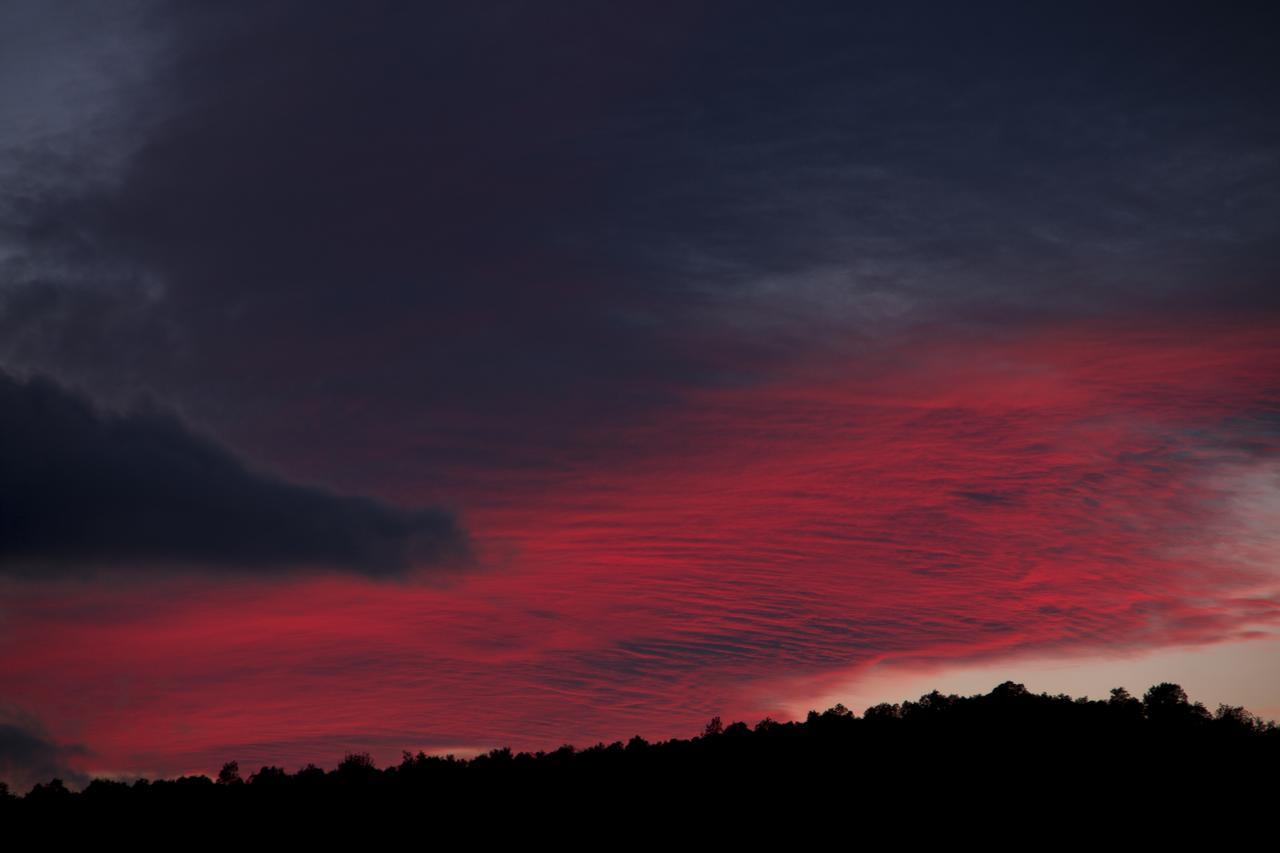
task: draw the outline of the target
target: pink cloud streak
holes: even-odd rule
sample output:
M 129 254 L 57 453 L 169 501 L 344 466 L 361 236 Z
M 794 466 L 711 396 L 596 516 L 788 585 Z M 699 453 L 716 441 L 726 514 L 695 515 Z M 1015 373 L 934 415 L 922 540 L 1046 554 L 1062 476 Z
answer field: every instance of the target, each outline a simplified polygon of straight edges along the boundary
M 189 578 L 125 583 L 10 584 L 5 592 L 0 683 L 64 740 L 89 745 L 89 769 L 210 773 L 231 757 L 245 765 L 333 763 L 345 749 L 370 748 L 385 762 L 404 749 L 459 749 L 509 743 L 518 748 L 694 733 L 710 714 L 757 719 L 879 661 L 962 661 L 1039 650 L 1088 652 L 1211 642 L 1247 636 L 1280 621 L 1275 541 L 1263 523 L 1280 444 L 1280 334 L 1260 323 L 1126 329 L 1079 325 L 988 341 L 920 337 L 801 367 L 759 385 L 700 391 L 621 430 L 591 436 L 590 453 L 567 453 L 535 471 L 475 471 L 460 503 L 488 568 L 448 586 L 327 578 L 233 585 Z

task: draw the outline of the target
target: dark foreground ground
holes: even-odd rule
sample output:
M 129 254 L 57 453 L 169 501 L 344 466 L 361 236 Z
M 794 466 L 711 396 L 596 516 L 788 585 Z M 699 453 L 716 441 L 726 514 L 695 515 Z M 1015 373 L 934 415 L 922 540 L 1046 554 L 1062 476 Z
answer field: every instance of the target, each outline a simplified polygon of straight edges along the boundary
M 722 725 L 716 718 L 697 737 L 653 743 L 641 739 L 529 754 L 500 749 L 469 760 L 405 753 L 400 764 L 379 769 L 364 755 L 349 755 L 332 771 L 310 766 L 293 773 L 267 766 L 247 773 L 230 763 L 216 776 L 126 782 L 97 779 L 78 793 L 53 780 L 21 796 L 0 796 L 0 825 L 34 832 L 45 842 L 95 837 L 134 838 L 144 846 L 243 842 L 306 838 L 453 847 L 462 841 L 508 845 L 524 840 L 608 848 L 640 841 L 677 846 L 750 841 L 787 848 L 817 830 L 847 847 L 870 836 L 916 846 L 961 831 L 1006 846 L 1056 846 L 1066 839 L 1101 847 L 1114 842 L 1199 841 L 1220 845 L 1263 832 L 1269 847 L 1280 806 L 1280 728 L 1239 708 L 1192 705 L 1178 685 L 1157 685 L 1138 700 L 1119 690 L 1103 702 L 1033 693 L 1007 682 L 982 697 L 928 695 L 915 702 L 876 706 L 858 718 L 839 705 L 802 722 Z

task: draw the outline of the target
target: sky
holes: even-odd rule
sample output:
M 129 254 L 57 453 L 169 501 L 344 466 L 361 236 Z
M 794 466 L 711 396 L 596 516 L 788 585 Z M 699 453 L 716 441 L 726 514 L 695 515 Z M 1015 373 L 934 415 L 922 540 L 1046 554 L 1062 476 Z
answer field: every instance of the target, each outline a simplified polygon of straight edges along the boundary
M 976 694 L 1012 677 L 1039 691 L 1098 697 L 1172 680 L 1213 709 L 1220 701 L 1280 719 L 1280 59 L 1280 11 L 1266 3 L 564 3 L 182 3 L 7 0 L 0 14 L 0 777 L 19 790 L 36 781 L 213 773 L 222 765 L 332 766 L 349 750 L 394 763 L 405 750 L 455 754 L 695 735 L 709 719 L 793 719 L 840 702 L 854 709 L 940 690 Z

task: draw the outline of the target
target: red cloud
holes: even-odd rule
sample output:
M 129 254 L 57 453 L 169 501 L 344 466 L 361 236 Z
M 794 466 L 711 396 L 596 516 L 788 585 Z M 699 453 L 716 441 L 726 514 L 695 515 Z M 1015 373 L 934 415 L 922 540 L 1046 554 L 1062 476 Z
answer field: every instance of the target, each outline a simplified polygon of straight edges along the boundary
M 222 762 L 331 763 L 348 748 L 369 748 L 389 759 L 402 748 L 529 747 L 694 733 L 712 712 L 732 719 L 778 713 L 797 683 L 834 679 L 884 659 L 953 661 L 1029 650 L 1088 651 L 1216 641 L 1245 634 L 1280 618 L 1265 515 L 1280 442 L 1280 337 L 1273 325 L 1126 329 L 1079 326 L 997 341 L 917 339 L 828 361 L 760 386 L 707 390 L 535 470 L 491 472 L 462 504 L 492 569 L 445 589 L 344 579 L 297 579 L 237 588 L 177 577 L 149 589 L 9 586 L 0 680 L 63 735 L 90 744 L 103 768 L 210 772 Z

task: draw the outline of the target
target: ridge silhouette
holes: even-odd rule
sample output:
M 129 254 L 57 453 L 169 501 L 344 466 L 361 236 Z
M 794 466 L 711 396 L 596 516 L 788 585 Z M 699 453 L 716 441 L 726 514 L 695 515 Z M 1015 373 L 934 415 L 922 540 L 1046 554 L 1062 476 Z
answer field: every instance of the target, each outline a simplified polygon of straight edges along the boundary
M 158 821 L 205 820 L 218 815 L 249 822 L 301 818 L 305 815 L 380 813 L 392 817 L 427 813 L 459 819 L 535 820 L 572 813 L 577 820 L 634 822 L 637 810 L 656 820 L 696 821 L 730 811 L 745 818 L 757 808 L 776 817 L 804 810 L 857 807 L 881 818 L 920 812 L 971 816 L 993 812 L 1054 816 L 1113 813 L 1155 805 L 1238 808 L 1272 801 L 1279 789 L 1280 727 L 1236 706 L 1220 705 L 1213 713 L 1171 682 L 1154 685 L 1139 700 L 1120 687 L 1104 700 L 1031 693 L 1022 685 L 1007 681 L 986 694 L 967 697 L 932 692 L 915 701 L 871 706 L 859 717 L 840 704 L 796 722 L 723 723 L 714 716 L 698 736 L 650 743 L 637 734 L 628 741 L 534 752 L 498 748 L 469 759 L 404 751 L 400 763 L 379 769 L 368 753 L 348 753 L 332 771 L 309 765 L 293 773 L 267 765 L 243 777 L 237 761 L 228 761 L 216 775 L 133 781 L 95 779 L 77 793 L 56 779 L 35 786 L 22 798 L 0 788 L 0 819 L 84 819 L 89 826 L 129 820 Z

